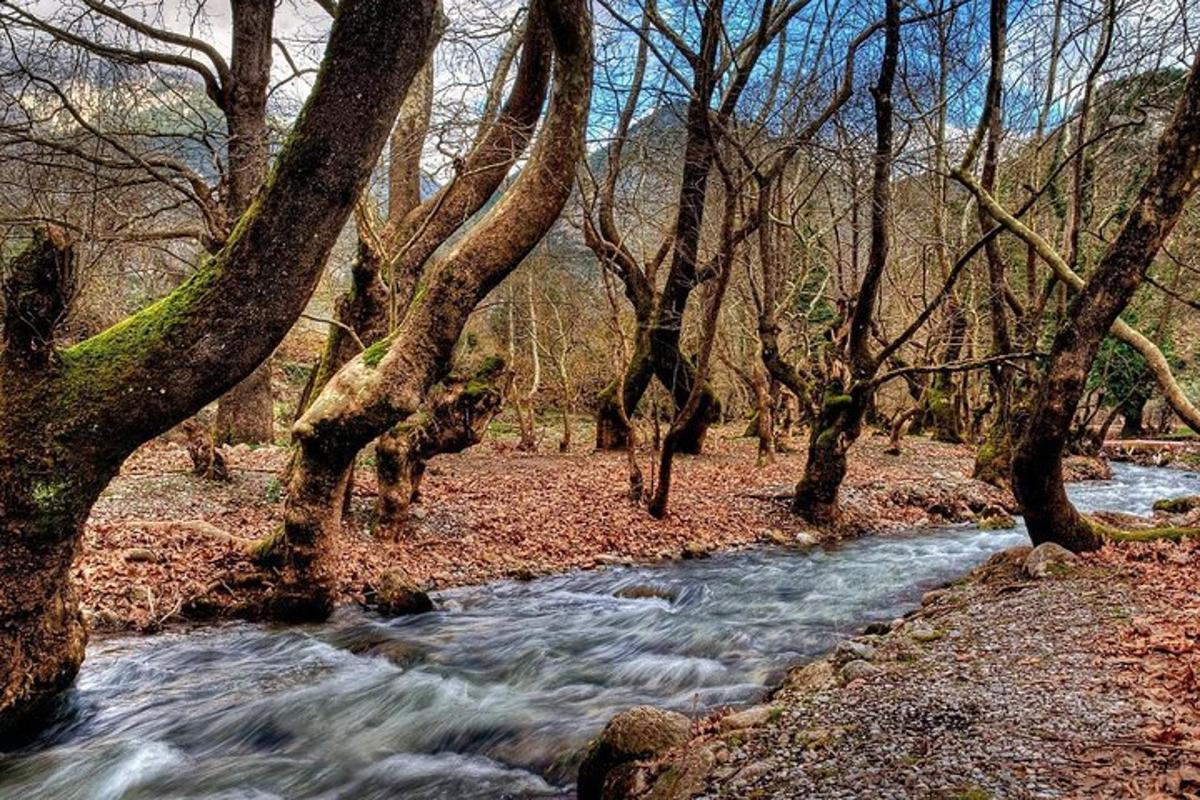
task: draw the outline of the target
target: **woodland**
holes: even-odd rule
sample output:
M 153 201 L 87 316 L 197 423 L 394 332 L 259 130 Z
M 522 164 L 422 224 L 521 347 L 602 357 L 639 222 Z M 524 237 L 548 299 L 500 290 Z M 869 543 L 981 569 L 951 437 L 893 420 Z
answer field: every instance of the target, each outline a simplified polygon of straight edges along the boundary
M 1200 797 L 1200 601 L 1200 326 L 1200 5 L 1171 0 L 0 0 L 0 797 L 825 798 Z

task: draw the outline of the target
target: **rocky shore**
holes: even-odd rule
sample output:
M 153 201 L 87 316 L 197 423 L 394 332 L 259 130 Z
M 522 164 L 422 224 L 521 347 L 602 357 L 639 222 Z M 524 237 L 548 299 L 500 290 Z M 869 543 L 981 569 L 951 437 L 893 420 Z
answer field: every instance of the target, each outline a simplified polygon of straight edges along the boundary
M 609 756 L 603 777 L 581 771 L 580 800 L 797 798 L 878 798 L 946 800 L 987 800 L 991 798 L 1193 798 L 1200 789 L 1198 693 L 1192 670 L 1197 656 L 1194 600 L 1181 602 L 1176 585 L 1194 583 L 1181 572 L 1197 563 L 1200 544 L 1159 542 L 1115 546 L 1081 559 L 1053 545 L 1004 551 L 955 584 L 927 593 L 920 609 L 903 619 L 873 624 L 823 658 L 795 668 L 762 704 L 693 721 L 687 736 L 678 735 L 679 720 L 657 721 L 659 728 L 673 731 L 669 746 L 634 754 L 628 742 L 643 742 L 629 723 L 649 720 L 647 711 L 613 721 L 624 725 L 625 761 Z M 1164 666 L 1163 648 L 1188 659 L 1174 669 Z

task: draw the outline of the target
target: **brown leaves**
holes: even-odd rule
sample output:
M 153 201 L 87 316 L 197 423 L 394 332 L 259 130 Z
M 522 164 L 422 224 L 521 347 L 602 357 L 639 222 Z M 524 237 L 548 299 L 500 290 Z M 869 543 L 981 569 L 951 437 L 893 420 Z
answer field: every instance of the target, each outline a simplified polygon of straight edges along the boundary
M 1200 575 L 1195 568 L 1200 548 L 1195 541 L 1156 542 L 1110 546 L 1090 557 L 1093 562 L 1131 572 L 1142 614 L 1104 634 L 1100 641 L 1113 672 L 1113 682 L 1135 696 L 1144 717 L 1144 742 L 1137 743 L 1147 764 L 1133 796 L 1168 798 L 1200 798 L 1200 681 L 1196 678 L 1200 665 Z

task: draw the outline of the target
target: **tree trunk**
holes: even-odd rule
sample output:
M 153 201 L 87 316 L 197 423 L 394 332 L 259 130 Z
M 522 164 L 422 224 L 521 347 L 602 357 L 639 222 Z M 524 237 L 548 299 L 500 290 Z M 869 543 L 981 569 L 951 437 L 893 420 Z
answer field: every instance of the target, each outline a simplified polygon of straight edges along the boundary
M 572 182 L 562 177 L 573 173 L 583 151 L 583 137 L 590 100 L 592 67 L 591 17 L 587 0 L 539 1 L 529 13 L 545 13 L 549 22 L 539 27 L 551 37 L 555 53 L 552 100 L 531 159 L 491 211 L 448 249 L 421 278 L 421 291 L 416 293 L 395 333 L 365 351 L 336 373 L 294 428 L 300 454 L 290 480 L 282 544 L 283 568 L 273 596 L 273 607 L 280 616 L 318 618 L 328 615 L 336 598 L 337 537 L 341 522 L 337 509 L 345 484 L 344 475 L 358 452 L 368 443 L 421 410 L 433 385 L 445 376 L 452 352 L 475 306 L 527 256 L 557 220 L 570 194 Z
M 1173 117 L 1160 136 L 1157 162 L 1115 240 L 1107 249 L 1093 275 L 1076 298 L 1069 318 L 1057 335 L 1030 412 L 1030 419 L 1015 451 L 1013 461 L 1014 490 L 1024 510 L 1028 530 L 1034 543 L 1053 541 L 1075 550 L 1095 549 L 1104 542 L 1098 530 L 1078 513 L 1064 492 L 1062 461 L 1070 424 L 1085 389 L 1088 372 L 1103 339 L 1133 295 L 1200 181 L 1200 56 L 1198 52 Z
M 811 432 L 805 469 L 792 501 L 792 511 L 813 524 L 826 525 L 836 523 L 840 515 L 838 499 L 841 485 L 847 472 L 847 452 L 860 435 L 868 395 L 861 391 L 850 394 L 843 394 L 836 382 L 827 393 Z
M 216 444 L 256 444 L 273 442 L 274 432 L 274 402 L 271 387 L 271 376 L 270 361 L 261 365 L 248 377 L 223 396 L 218 404 L 215 427 L 214 440 Z
M 266 105 L 271 71 L 272 31 L 275 0 L 234 0 L 231 5 L 232 18 L 231 81 L 225 89 L 224 107 L 227 125 L 228 189 L 227 211 L 230 220 L 237 220 L 246 212 L 266 175 L 269 157 L 269 140 Z M 269 363 L 264 363 L 219 401 L 214 439 L 217 443 L 271 443 L 274 438 L 274 406 Z
M 498 383 L 505 365 L 501 359 L 491 357 L 471 376 L 451 380 L 446 391 L 429 403 L 426 410 L 410 418 L 378 439 L 376 446 L 378 497 L 376 508 L 376 531 L 380 538 L 398 538 L 404 529 L 410 504 L 418 499 L 421 481 L 427 461 L 436 455 L 460 452 L 480 442 L 487 426 L 500 408 L 503 393 Z
M 223 248 L 203 264 L 195 275 L 169 295 L 105 331 L 67 349 L 53 350 L 53 323 L 62 316 L 52 299 L 68 296 L 57 284 L 50 293 L 38 290 L 48 273 L 38 257 L 36 270 L 23 268 L 24 255 L 4 270 L 5 345 L 0 365 L 0 669 L 0 728 L 10 729 L 72 680 L 79 667 L 86 637 L 70 575 L 85 520 L 101 491 L 136 447 L 188 418 L 251 373 L 274 350 L 307 303 L 329 253 L 386 139 L 390 120 L 434 40 L 435 2 L 342 1 L 313 92 L 277 161 L 272 182 L 234 228 Z M 50 236 L 50 249 L 61 253 L 69 247 Z M 46 237 L 36 238 L 32 250 L 46 252 Z M 279 279 L 284 264 L 288 280 Z
M 846 389 L 840 380 L 831 379 L 812 431 L 804 473 L 797 486 L 792 505 L 793 512 L 815 523 L 834 523 L 838 516 L 838 495 L 847 470 L 847 452 L 861 433 L 863 418 L 871 404 L 875 389 L 873 381 L 880 362 L 871 352 L 869 341 L 882 279 L 889 260 L 890 234 L 891 181 L 894 147 L 894 118 L 892 94 L 898 61 L 901 31 L 900 0 L 887 0 L 885 18 L 885 40 L 878 81 L 872 89 L 875 125 L 875 147 L 873 155 L 871 233 L 868 260 L 851 314 L 845 347 L 851 383 Z

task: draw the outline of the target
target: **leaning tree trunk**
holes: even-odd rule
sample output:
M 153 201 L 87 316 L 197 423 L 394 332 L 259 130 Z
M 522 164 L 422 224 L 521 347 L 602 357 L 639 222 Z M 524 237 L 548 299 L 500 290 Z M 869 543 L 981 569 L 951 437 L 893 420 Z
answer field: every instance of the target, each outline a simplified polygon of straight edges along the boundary
M 1100 531 L 1079 514 L 1067 496 L 1063 480 L 1063 454 L 1071 422 L 1086 387 L 1086 378 L 1102 341 L 1135 292 L 1200 181 L 1200 53 L 1196 54 L 1189 77 L 1172 119 L 1160 136 L 1156 166 L 1141 188 L 1137 200 L 1113 243 L 1108 247 L 1094 273 L 1075 300 L 1068 320 L 1055 338 L 1051 355 L 1031 406 L 1029 421 L 1013 456 L 1014 489 L 1021 504 L 1031 538 L 1036 543 L 1053 541 L 1075 550 L 1095 549 L 1104 542 Z
M 282 546 L 283 566 L 271 603 L 276 614 L 290 618 L 322 618 L 330 612 L 336 596 L 337 539 L 346 471 L 363 446 L 422 409 L 432 386 L 445 375 L 454 348 L 473 309 L 533 249 L 558 218 L 570 194 L 575 167 L 583 153 L 583 137 L 591 93 L 592 56 L 590 11 L 586 0 L 540 1 L 529 12 L 545 14 L 554 52 L 553 97 L 533 155 L 516 180 L 482 220 L 455 242 L 421 279 L 421 285 L 395 333 L 367 349 L 336 374 L 294 427 L 300 454 L 290 480 Z
M 500 358 L 488 358 L 473 375 L 449 380 L 447 388 L 429 402 L 423 411 L 412 416 L 381 437 L 376 444 L 378 491 L 375 525 L 378 537 L 396 539 L 403 532 L 411 503 L 417 501 L 427 461 L 436 455 L 460 452 L 480 442 L 485 429 L 500 408 L 503 394 L 498 382 L 505 365 Z
M 434 39 L 435 1 L 343 0 L 313 91 L 259 198 L 234 228 L 224 247 L 170 295 L 97 335 L 66 349 L 54 349 L 54 324 L 64 312 L 68 270 L 49 267 L 71 262 L 68 244 L 60 234 L 39 235 L 29 250 L 5 269 L 4 351 L 0 357 L 0 728 L 11 729 L 73 680 L 81 663 L 86 635 L 70 573 L 85 521 L 96 498 L 136 447 L 187 419 L 252 372 L 278 345 L 309 299 L 337 237 L 385 142 L 392 118 Z

